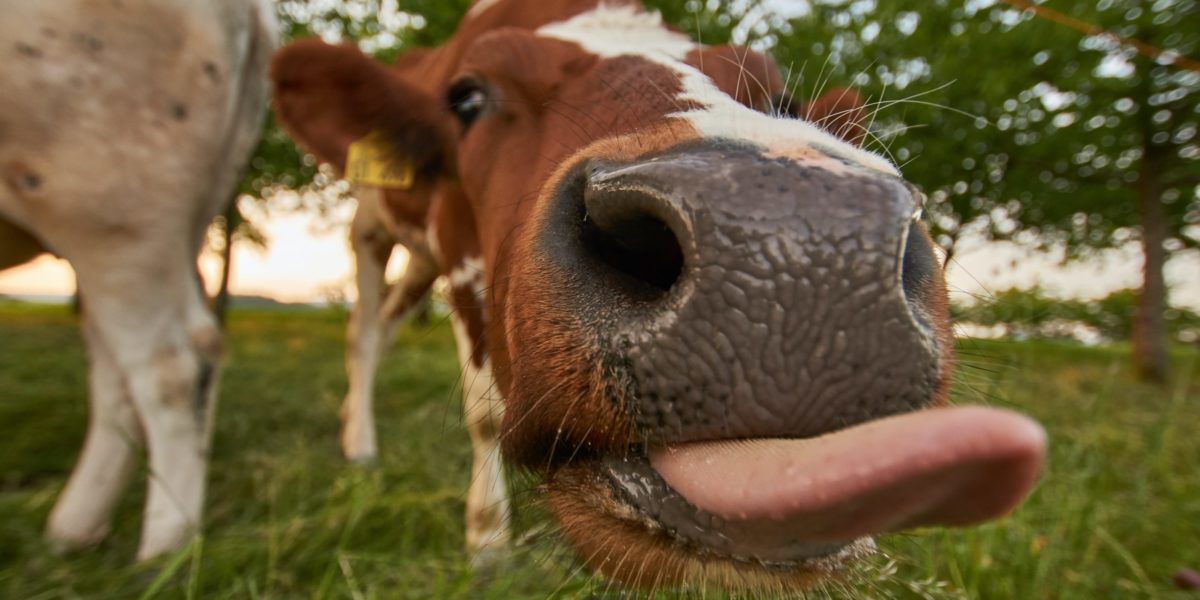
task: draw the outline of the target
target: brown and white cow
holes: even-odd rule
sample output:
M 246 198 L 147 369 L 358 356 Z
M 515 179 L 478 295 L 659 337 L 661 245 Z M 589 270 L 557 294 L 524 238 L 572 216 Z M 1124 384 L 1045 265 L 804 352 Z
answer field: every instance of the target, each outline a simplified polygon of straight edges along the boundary
M 277 36 L 273 9 L 266 0 L 121 0 L 0 0 L 0 229 L 0 270 L 19 264 L 50 250 L 71 262 L 85 303 L 83 327 L 90 363 L 90 423 L 82 454 L 49 519 L 48 536 L 66 548 L 96 543 L 108 533 L 113 508 L 141 460 L 140 447 L 148 449 L 149 488 L 138 558 L 145 559 L 173 549 L 187 541 L 201 518 L 221 337 L 197 276 L 196 260 L 206 228 L 228 199 L 256 141 L 267 97 L 266 67 Z
M 451 281 L 468 425 L 477 463 L 468 498 L 468 547 L 491 550 L 507 539 L 507 506 L 497 444 L 509 462 L 543 475 L 546 502 L 584 562 L 607 576 L 633 586 L 718 585 L 735 589 L 788 588 L 809 584 L 871 553 L 873 535 L 919 526 L 973 524 L 1009 512 L 1031 489 L 1045 451 L 1043 430 L 1024 417 L 995 409 L 947 406 L 953 352 L 942 273 L 920 217 L 921 197 L 887 160 L 855 146 L 852 128 L 819 126 L 762 111 L 782 87 L 768 59 L 733 48 L 702 48 L 633 1 L 561 0 L 483 0 L 474 4 L 449 43 L 422 55 L 399 76 L 351 49 L 306 41 L 280 51 L 273 63 L 277 110 L 293 136 L 322 158 L 336 162 L 359 139 L 387 139 L 396 162 L 433 191 L 427 229 L 434 256 Z M 810 120 L 853 124 L 862 106 L 841 96 L 812 104 Z
M 349 386 L 342 408 L 341 446 L 346 457 L 355 462 L 369 462 L 377 456 L 377 445 L 373 411 L 374 382 L 379 363 L 393 336 L 397 325 L 418 306 L 440 274 L 427 239 L 425 225 L 435 186 L 426 178 L 418 178 L 409 164 L 390 165 L 389 150 L 358 142 L 357 152 L 349 152 L 350 142 L 338 141 L 334 148 L 323 145 L 311 147 L 321 160 L 334 166 L 352 185 L 358 204 L 350 229 L 350 243 L 355 257 L 357 294 L 347 331 L 346 369 Z M 390 287 L 385 285 L 385 273 L 396 245 L 407 250 L 407 262 L 401 279 Z M 391 69 L 392 76 L 403 78 L 421 59 L 423 53 L 416 51 L 403 56 Z M 293 113 L 291 118 L 307 120 L 306 116 Z
M 399 184 L 371 184 L 360 182 L 354 184 L 353 189 L 358 205 L 350 227 L 350 241 L 355 260 L 355 283 L 358 294 L 352 309 L 347 330 L 345 366 L 349 385 L 341 411 L 341 444 L 344 455 L 351 461 L 360 463 L 374 461 L 378 450 L 373 410 L 375 377 L 379 364 L 393 337 L 398 324 L 420 306 L 440 273 L 425 235 L 424 220 L 432 196 L 425 190 L 412 191 Z M 407 262 L 400 280 L 389 286 L 385 284 L 385 273 L 396 245 L 407 250 Z

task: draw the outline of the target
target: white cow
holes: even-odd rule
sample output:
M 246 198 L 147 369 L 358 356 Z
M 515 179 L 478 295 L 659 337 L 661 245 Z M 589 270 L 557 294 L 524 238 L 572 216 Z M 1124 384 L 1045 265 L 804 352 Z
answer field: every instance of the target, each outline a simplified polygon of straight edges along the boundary
M 75 269 L 84 304 L 83 328 L 90 359 L 90 424 L 82 454 L 48 521 L 48 537 L 65 548 L 94 544 L 108 533 L 113 508 L 139 462 L 140 447 L 146 446 L 150 480 L 138 557 L 143 560 L 176 548 L 189 539 L 201 516 L 221 337 L 198 278 L 195 261 L 207 226 L 228 199 L 256 142 L 268 93 L 265 73 L 278 30 L 269 0 L 0 0 L 0 241 L 0 269 L 20 264 L 46 249 L 66 258 Z

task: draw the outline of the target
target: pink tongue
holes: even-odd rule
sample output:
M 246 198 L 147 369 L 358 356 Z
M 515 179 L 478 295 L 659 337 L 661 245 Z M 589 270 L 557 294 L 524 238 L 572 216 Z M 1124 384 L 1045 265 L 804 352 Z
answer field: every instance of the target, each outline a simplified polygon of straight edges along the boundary
M 672 488 L 697 507 L 728 520 L 778 529 L 782 537 L 815 542 L 849 541 L 867 535 L 929 525 L 961 526 L 980 522 L 1009 513 L 1022 501 L 1036 480 L 1045 454 L 1046 434 L 1036 422 L 1010 411 L 979 407 L 956 407 L 925 410 L 872 422 L 807 440 L 774 439 L 686 444 L 652 452 L 651 465 Z

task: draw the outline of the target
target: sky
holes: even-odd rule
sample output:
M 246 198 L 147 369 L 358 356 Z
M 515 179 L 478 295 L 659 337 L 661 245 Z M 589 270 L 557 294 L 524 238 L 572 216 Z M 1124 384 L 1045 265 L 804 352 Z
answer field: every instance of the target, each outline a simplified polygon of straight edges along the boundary
M 349 250 L 347 231 L 348 214 L 339 215 L 344 223 L 334 227 L 318 222 L 311 214 L 270 214 L 261 224 L 271 243 L 265 252 L 245 244 L 236 246 L 231 288 L 235 294 L 264 296 L 287 302 L 321 303 L 333 299 L 354 299 L 353 260 Z M 1134 247 L 1108 253 L 1097 260 L 1062 267 L 1060 255 L 1029 253 L 1009 244 L 964 240 L 957 258 L 946 272 L 953 299 L 966 302 L 972 297 L 983 298 L 1012 287 L 1028 287 L 1037 284 L 1056 296 L 1088 298 L 1101 296 L 1115 289 L 1138 286 L 1140 279 L 1140 255 Z M 46 255 L 28 264 L 0 273 L 0 295 L 68 295 L 74 291 L 74 276 L 67 262 Z M 1172 288 L 1171 299 L 1174 304 L 1200 310 L 1200 256 L 1192 255 L 1171 261 L 1166 272 Z M 203 256 L 200 269 L 210 284 L 218 282 L 220 262 L 215 256 Z M 388 272 L 393 279 L 402 271 L 405 259 L 403 250 L 396 251 Z

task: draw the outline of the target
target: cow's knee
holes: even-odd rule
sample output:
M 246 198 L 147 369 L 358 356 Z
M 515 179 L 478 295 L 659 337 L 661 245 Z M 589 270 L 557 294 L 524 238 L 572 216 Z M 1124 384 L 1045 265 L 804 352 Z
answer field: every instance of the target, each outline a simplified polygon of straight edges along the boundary
M 201 419 L 201 426 L 206 428 L 210 426 L 221 360 L 224 350 L 223 336 L 215 324 L 210 323 L 199 327 L 195 327 L 188 333 L 195 362 L 195 371 L 189 374 L 193 377 L 194 385 L 192 393 L 192 408 L 198 419 Z
M 154 357 L 148 379 L 155 387 L 142 396 L 140 404 L 143 420 L 156 420 L 159 413 L 171 414 L 188 410 L 196 420 L 197 425 L 205 422 L 208 410 L 207 388 L 212 377 L 213 366 L 190 349 L 175 348 L 161 351 Z

